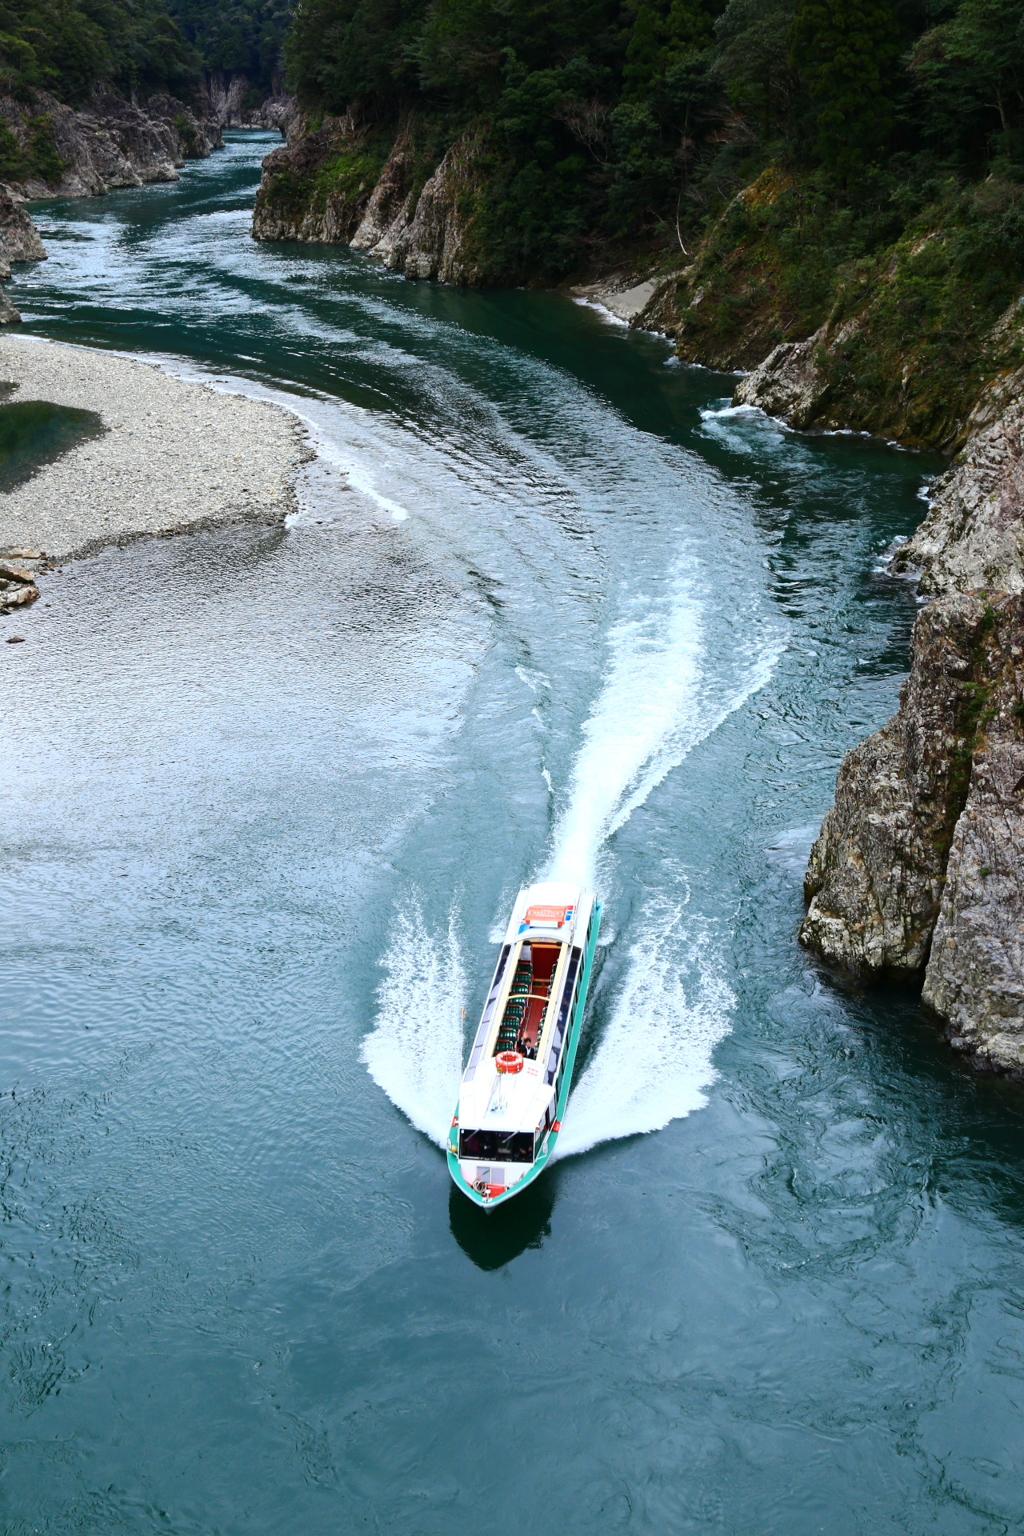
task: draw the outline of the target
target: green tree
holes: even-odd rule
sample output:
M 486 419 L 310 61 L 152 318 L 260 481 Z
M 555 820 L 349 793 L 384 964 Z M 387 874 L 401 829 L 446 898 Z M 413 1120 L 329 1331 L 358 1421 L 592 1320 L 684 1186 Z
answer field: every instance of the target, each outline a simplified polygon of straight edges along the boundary
M 791 31 L 792 59 L 812 103 L 817 153 L 825 167 L 844 181 L 856 176 L 884 145 L 892 122 L 891 77 L 898 50 L 898 34 L 891 0 L 800 0 Z
M 940 149 L 950 151 L 957 145 L 966 159 L 980 166 L 995 139 L 1000 150 L 1021 161 L 1020 127 L 1024 113 L 1024 11 L 1019 0 L 965 0 L 953 19 L 928 31 L 917 42 L 910 55 L 910 68 L 923 96 L 925 130 Z
M 794 0 L 731 0 L 715 27 L 717 53 L 714 67 L 716 75 L 725 82 L 730 101 L 757 121 L 764 139 L 769 139 L 774 129 L 789 117 L 798 82 L 792 65 L 790 40 L 794 17 Z

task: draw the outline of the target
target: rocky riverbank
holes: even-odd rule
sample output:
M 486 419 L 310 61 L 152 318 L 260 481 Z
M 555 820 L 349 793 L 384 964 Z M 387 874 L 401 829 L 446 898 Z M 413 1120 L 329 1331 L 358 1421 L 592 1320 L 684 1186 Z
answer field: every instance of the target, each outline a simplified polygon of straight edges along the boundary
M 905 573 L 920 572 L 921 588 L 936 597 L 919 614 L 912 640 L 910 673 L 895 717 L 848 754 L 840 769 L 835 800 L 812 851 L 805 884 L 809 904 L 800 939 L 829 961 L 858 973 L 924 974 L 924 1000 L 947 1022 L 952 1042 L 984 1065 L 1024 1076 L 1024 594 L 1024 381 L 1017 375 L 990 389 L 973 414 L 967 443 L 957 462 L 935 485 L 928 515 L 913 539 L 894 553 L 893 565 Z
M 914 537 L 891 555 L 893 570 L 918 578 L 922 593 L 933 597 L 918 616 L 911 645 L 910 672 L 893 719 L 847 754 L 839 773 L 835 799 L 812 850 L 804 885 L 809 905 L 799 938 L 828 961 L 862 976 L 896 974 L 923 976 L 923 1000 L 945 1021 L 952 1043 L 982 1065 L 1024 1077 L 1024 550 L 1024 370 L 1008 369 L 976 390 L 972 407 L 949 433 L 963 447 L 950 469 L 932 485 L 929 512 Z M 837 408 L 828 398 L 829 336 L 818 333 L 801 342 L 780 344 L 738 384 L 734 398 L 806 428 Z
M 28 101 L 0 94 L 0 123 L 7 132 L 3 177 L 17 198 L 100 195 L 114 189 L 176 180 L 179 168 L 187 158 L 204 158 L 222 144 L 221 125 L 215 115 L 197 115 L 189 105 L 167 95 L 149 97 L 141 106 L 98 90 L 84 107 L 71 108 L 44 91 L 34 91 Z
M 670 334 L 681 358 L 721 368 L 746 368 L 733 402 L 754 405 L 800 429 L 853 427 L 957 453 L 952 465 L 932 486 L 928 514 L 912 539 L 892 553 L 893 570 L 916 579 L 929 601 L 914 625 L 909 676 L 893 719 L 846 755 L 838 776 L 835 799 L 812 849 L 805 880 L 808 907 L 800 940 L 832 964 L 862 976 L 921 976 L 924 1002 L 944 1021 L 952 1044 L 984 1067 L 1024 1077 L 1024 369 L 1021 365 L 1023 310 L 1016 293 L 1002 313 L 973 305 L 969 279 L 954 275 L 955 228 L 908 233 L 873 275 L 843 280 L 828 317 L 800 336 L 799 299 L 785 288 L 783 264 L 766 236 L 781 186 L 767 175 L 738 198 L 683 270 L 662 280 L 630 323 Z M 945 312 L 959 303 L 969 311 L 971 326 Z M 962 336 L 955 357 L 947 344 L 954 324 Z
M 96 413 L 102 421 L 101 433 L 77 444 L 0 498 L 0 552 L 11 551 L 7 561 L 23 571 L 29 551 L 56 562 L 109 544 L 246 520 L 280 523 L 295 504 L 295 481 L 299 464 L 312 456 L 299 422 L 278 407 L 171 377 L 157 366 L 98 351 L 8 334 L 0 338 L 0 378 L 15 385 L 15 400 L 39 399 Z M 23 582 L 16 572 L 7 580 Z
M 812 850 L 805 881 L 808 908 L 799 938 L 828 962 L 861 976 L 921 976 L 924 1002 L 945 1022 L 951 1042 L 982 1066 L 1024 1077 L 1024 366 L 1024 310 L 1015 291 L 1002 311 L 972 292 L 985 262 L 964 269 L 963 204 L 904 236 L 880 263 L 844 277 L 832 288 L 823 320 L 808 306 L 801 334 L 801 298 L 786 270 L 776 207 L 793 190 L 773 171 L 738 196 L 683 270 L 662 280 L 632 324 L 671 335 L 680 358 L 724 369 L 746 369 L 733 403 L 754 405 L 800 429 L 853 428 L 956 453 L 951 466 L 932 486 L 928 514 L 912 539 L 891 554 L 893 571 L 915 578 L 928 598 L 913 631 L 909 676 L 893 719 L 847 754 L 838 776 L 835 799 Z M 1011 196 L 994 184 L 971 194 L 979 225 Z
M 480 147 L 471 133 L 460 136 L 433 167 L 425 161 L 408 129 L 401 130 L 384 156 L 351 116 L 326 119 L 314 130 L 298 115 L 285 124 L 289 142 L 266 158 L 251 225 L 254 239 L 348 244 L 409 277 L 472 286 L 482 283 L 484 276 L 473 236 L 473 210 L 478 189 Z

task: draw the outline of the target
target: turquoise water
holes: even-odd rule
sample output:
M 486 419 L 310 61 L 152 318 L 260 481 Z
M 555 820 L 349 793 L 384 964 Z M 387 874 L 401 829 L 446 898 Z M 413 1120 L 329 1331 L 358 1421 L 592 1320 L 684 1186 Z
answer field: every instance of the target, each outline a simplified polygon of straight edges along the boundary
M 247 219 L 268 136 L 241 135 L 174 184 L 40 209 L 50 260 L 17 276 L 11 292 L 33 333 L 166 357 L 176 369 L 291 399 L 322 447 L 288 530 L 241 529 L 136 545 L 65 566 L 3 654 L 2 1053 L 2 1525 L 5 1533 L 596 1533 L 982 1533 L 1022 1527 L 1019 1402 L 1024 1374 L 1024 1122 L 1018 1088 L 970 1075 L 908 991 L 860 991 L 828 977 L 796 945 L 803 864 L 844 750 L 893 710 L 916 600 L 878 569 L 880 550 L 915 526 L 931 462 L 854 437 L 802 438 L 728 404 L 731 379 L 674 366 L 667 347 L 554 295 L 464 293 L 403 281 L 346 251 L 253 245 Z M 494 938 L 518 884 L 552 867 L 595 878 L 607 905 L 599 964 L 561 1159 L 520 1199 L 488 1218 L 453 1192 L 437 1141 L 451 1116 L 462 1049 L 489 980 Z

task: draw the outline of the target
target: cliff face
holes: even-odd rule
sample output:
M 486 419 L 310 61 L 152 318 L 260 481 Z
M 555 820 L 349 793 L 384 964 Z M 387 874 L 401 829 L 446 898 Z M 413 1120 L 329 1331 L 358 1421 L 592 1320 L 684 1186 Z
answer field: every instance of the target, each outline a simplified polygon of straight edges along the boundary
M 435 278 L 453 284 L 477 284 L 482 271 L 473 251 L 472 226 L 478 188 L 480 147 L 470 135 L 454 142 L 429 175 L 408 131 L 400 132 L 384 160 L 372 151 L 351 119 L 327 118 L 316 132 L 296 131 L 293 142 L 267 156 L 253 217 L 252 238 L 350 244 L 411 279 Z
M 348 118 L 326 117 L 316 131 L 309 131 L 299 122 L 291 140 L 265 158 L 253 215 L 252 234 L 254 239 L 336 244 L 349 242 L 380 173 L 380 160 L 363 151 L 354 123 Z
M 276 129 L 286 136 L 289 124 L 299 115 L 295 96 L 281 90 L 267 96 L 255 91 L 249 77 L 245 72 L 214 69 L 206 72 L 204 79 L 202 110 L 199 115 L 204 119 L 217 123 L 220 127 L 259 128 Z
M 203 158 L 222 143 L 219 123 L 213 118 L 197 118 L 186 105 L 169 96 L 151 97 L 142 108 L 110 95 L 97 94 L 84 109 L 71 109 L 44 92 L 36 92 L 30 104 L 0 95 L 0 121 L 15 140 L 22 168 L 11 173 L 9 184 L 19 198 L 98 195 L 118 187 L 137 187 L 145 183 L 177 180 L 177 168 L 188 158 Z
M 1016 594 L 1024 588 L 1024 369 L 1003 376 L 983 394 L 967 421 L 968 439 L 958 461 L 933 485 L 929 513 L 911 540 L 895 554 L 893 565 L 899 571 L 920 570 L 920 589 L 927 594 L 984 587 Z
M 1024 266 L 1013 230 L 1024 208 L 1021 188 L 994 180 L 949 195 L 919 213 L 893 242 L 859 259 L 843 259 L 838 232 L 808 186 L 772 167 L 736 196 L 702 239 L 686 269 L 662 282 L 637 323 L 672 335 L 680 358 L 715 368 L 751 370 L 737 391 L 737 402 L 755 403 L 801 428 L 851 428 L 956 453 L 976 431 L 975 408 L 994 384 L 1024 367 Z
M 0 183 L 0 280 L 11 278 L 12 263 L 46 259 L 46 252 L 38 231 L 21 203 L 14 198 L 7 187 Z M 18 323 L 22 317 L 7 296 L 0 290 L 0 326 Z
M 984 1065 L 1024 1075 L 1024 455 L 1024 407 L 1018 397 L 1020 377 L 1009 376 L 988 392 L 974 413 L 972 434 L 958 463 L 937 481 L 929 514 L 913 539 L 898 551 L 894 562 L 907 571 L 920 562 L 925 590 L 941 594 L 921 611 L 913 632 L 910 673 L 895 717 L 846 756 L 839 773 L 835 799 L 811 853 L 804 889 L 810 902 L 800 940 L 831 962 L 860 973 L 924 971 L 924 1000 L 948 1023 L 952 1043 Z

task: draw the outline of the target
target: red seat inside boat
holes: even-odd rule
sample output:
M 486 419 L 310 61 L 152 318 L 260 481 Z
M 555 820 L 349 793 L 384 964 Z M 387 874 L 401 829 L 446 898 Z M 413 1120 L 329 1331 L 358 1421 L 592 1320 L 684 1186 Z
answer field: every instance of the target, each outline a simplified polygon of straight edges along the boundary
M 561 946 L 557 944 L 532 943 L 523 947 L 497 1042 L 496 1052 L 513 1048 L 530 1060 L 536 1059 L 541 1029 Z

